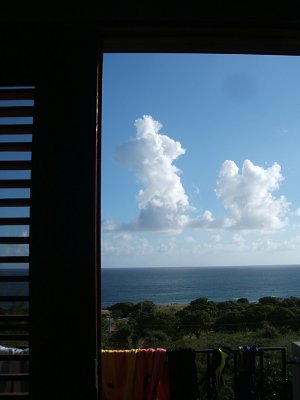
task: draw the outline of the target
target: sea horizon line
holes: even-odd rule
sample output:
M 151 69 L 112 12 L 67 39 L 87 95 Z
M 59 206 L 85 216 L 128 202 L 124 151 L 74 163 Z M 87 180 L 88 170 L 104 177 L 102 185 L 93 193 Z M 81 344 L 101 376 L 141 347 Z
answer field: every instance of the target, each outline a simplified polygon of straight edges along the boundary
M 246 264 L 244 265 L 210 265 L 188 266 L 148 266 L 142 267 L 144 266 L 134 267 L 129 266 L 115 267 L 99 267 L 102 269 L 150 269 L 155 268 L 157 269 L 162 268 L 166 269 L 171 268 L 250 268 L 257 267 L 255 268 L 284 267 L 300 267 L 300 264 Z

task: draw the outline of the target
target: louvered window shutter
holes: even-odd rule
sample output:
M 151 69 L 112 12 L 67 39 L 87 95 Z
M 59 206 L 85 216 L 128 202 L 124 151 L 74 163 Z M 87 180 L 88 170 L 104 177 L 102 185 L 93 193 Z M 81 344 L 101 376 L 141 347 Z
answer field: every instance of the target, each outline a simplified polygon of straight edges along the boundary
M 30 198 L 31 176 L 31 149 L 33 125 L 34 99 L 34 87 L 1 87 L 0 92 L 0 398 L 23 399 L 29 398 L 29 282 L 30 266 L 29 262 L 30 232 Z

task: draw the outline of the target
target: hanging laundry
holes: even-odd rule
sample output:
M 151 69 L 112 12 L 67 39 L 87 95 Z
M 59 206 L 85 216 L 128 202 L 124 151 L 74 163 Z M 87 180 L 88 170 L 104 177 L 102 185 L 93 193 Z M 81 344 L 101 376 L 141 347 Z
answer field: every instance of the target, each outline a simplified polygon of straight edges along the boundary
M 252 346 L 247 345 L 243 346 L 239 346 L 238 351 L 238 365 L 237 388 L 237 400 L 255 400 L 259 398 L 257 393 L 256 374 L 256 357 L 259 351 L 257 346 L 253 345 Z
M 136 359 L 135 387 L 132 400 L 169 400 L 169 390 L 167 368 L 166 350 L 158 348 L 159 349 L 141 349 L 137 352 Z
M 203 395 L 213 400 L 217 399 L 221 389 L 224 384 L 223 375 L 224 369 L 228 360 L 229 356 L 229 352 L 224 350 L 220 349 L 214 349 L 212 353 L 210 367 L 207 371 L 204 377 L 201 381 L 202 391 Z
M 196 400 L 200 399 L 199 389 L 198 384 L 197 369 L 195 359 L 196 354 L 194 350 L 190 349 L 179 349 L 175 350 L 168 350 L 167 354 L 168 362 L 169 381 L 170 393 L 170 400 Z
M 101 350 L 102 376 L 102 380 L 103 400 L 133 400 L 133 394 L 135 374 L 136 354 L 138 350 Z
M 101 354 L 102 368 L 102 388 L 104 400 L 169 400 L 169 391 L 166 353 L 166 349 L 153 349 L 120 350 L 102 350 Z

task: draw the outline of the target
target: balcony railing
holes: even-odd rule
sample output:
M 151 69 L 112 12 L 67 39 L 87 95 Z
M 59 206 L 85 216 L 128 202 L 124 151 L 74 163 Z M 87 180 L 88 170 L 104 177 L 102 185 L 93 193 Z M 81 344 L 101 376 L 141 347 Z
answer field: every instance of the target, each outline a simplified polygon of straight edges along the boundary
M 263 400 L 273 398 L 283 400 L 289 400 L 293 397 L 288 397 L 287 384 L 287 366 L 294 361 L 287 361 L 286 351 L 286 347 L 257 347 L 255 375 L 256 382 L 255 399 Z M 240 369 L 238 357 L 239 349 L 227 349 L 229 356 L 229 361 L 224 369 L 224 372 L 227 376 L 228 382 L 225 384 L 230 386 L 231 398 L 235 400 L 243 400 L 238 393 L 238 376 Z M 210 381 L 202 395 L 208 400 L 212 400 L 216 398 L 213 380 L 214 373 L 212 365 L 212 357 L 214 350 L 212 349 L 201 349 L 196 351 L 198 358 L 202 356 L 206 356 L 206 364 L 205 375 L 210 377 Z M 272 357 L 277 353 L 279 357 L 276 361 L 279 366 L 279 376 L 277 371 L 274 377 L 271 377 L 276 387 L 274 390 L 273 397 L 271 397 L 269 392 L 270 388 L 266 384 L 266 353 L 272 353 Z M 220 388 L 219 398 L 223 398 L 222 395 L 223 388 Z M 272 363 L 268 357 L 268 368 Z M 274 363 L 274 356 L 272 358 Z
M 244 400 L 248 399 L 257 400 L 298 400 L 300 380 L 298 377 L 299 373 L 299 364 L 298 359 L 293 351 L 293 360 L 287 360 L 287 349 L 283 347 L 238 346 L 235 350 L 224 346 L 216 349 L 200 349 L 194 351 L 197 371 L 197 381 L 192 383 L 199 387 L 200 399 L 209 400 Z M 137 377 L 132 381 L 134 386 L 135 379 L 139 382 L 144 379 L 140 377 L 140 370 L 136 369 Z M 127 353 L 128 351 L 119 351 L 107 353 L 112 356 L 114 354 L 118 357 L 120 353 Z M 183 381 L 178 385 L 180 391 L 181 387 L 187 387 L 187 382 L 183 377 Z M 181 366 L 177 367 L 185 370 L 192 371 L 191 365 Z M 297 370 L 293 380 L 291 366 L 293 366 L 293 373 Z M 104 381 L 103 384 L 105 388 L 107 387 L 105 378 L 103 376 Z M 297 346 L 298 355 L 300 355 L 300 346 Z M 179 349 L 178 352 L 185 352 L 185 349 Z M 124 361 L 124 354 L 119 359 Z M 182 363 L 184 358 L 177 358 Z M 174 368 L 174 358 L 172 364 L 172 371 Z M 167 356 L 166 360 L 168 360 L 168 351 L 166 351 Z M 106 358 L 101 360 L 105 363 Z M 156 352 L 152 348 L 151 352 Z M 116 365 L 120 365 L 118 360 Z M 161 349 L 156 350 L 160 353 Z M 217 357 L 222 354 L 221 358 Z M 129 379 L 132 379 L 131 374 Z

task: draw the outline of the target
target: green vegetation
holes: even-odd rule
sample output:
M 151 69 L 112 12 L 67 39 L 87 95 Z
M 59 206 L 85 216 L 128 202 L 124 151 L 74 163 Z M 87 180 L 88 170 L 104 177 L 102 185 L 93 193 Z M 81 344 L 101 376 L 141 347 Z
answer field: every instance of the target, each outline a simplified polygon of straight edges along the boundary
M 293 297 L 284 299 L 269 297 L 263 297 L 256 303 L 249 303 L 247 299 L 240 299 L 236 301 L 213 302 L 203 298 L 199 298 L 193 301 L 188 305 L 157 305 L 150 301 L 135 303 L 127 302 L 115 304 L 108 308 L 102 317 L 102 348 L 113 348 L 122 346 L 122 348 L 142 347 L 154 338 L 160 340 L 159 345 L 171 348 L 192 345 L 198 348 L 220 346 L 224 344 L 231 346 L 235 346 L 251 342 L 263 346 L 270 345 L 283 346 L 287 344 L 284 338 L 288 336 L 290 341 L 299 340 L 300 320 L 300 298 Z
M 209 301 L 205 298 L 199 298 L 186 305 L 157 305 L 150 301 L 135 303 L 127 302 L 114 304 L 106 309 L 101 318 L 102 326 L 102 347 L 112 349 L 151 347 L 177 348 L 190 347 L 196 349 L 218 348 L 225 346 L 235 349 L 240 345 L 251 344 L 263 347 L 287 347 L 287 358 L 291 360 L 291 342 L 300 340 L 300 298 L 293 297 L 283 298 L 263 297 L 256 303 L 249 303 L 247 299 L 243 298 L 233 301 L 215 302 Z M 277 351 L 266 355 L 265 368 L 265 374 L 267 378 L 265 382 L 266 399 L 280 399 L 280 355 Z M 232 385 L 227 385 L 218 399 L 232 399 Z M 205 368 L 206 361 L 205 356 L 197 356 L 200 375 Z M 288 367 L 287 378 L 288 399 L 290 398 L 291 382 L 291 371 Z M 225 371 L 224 376 L 225 381 L 229 382 L 232 378 L 232 371 Z

